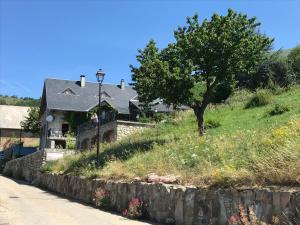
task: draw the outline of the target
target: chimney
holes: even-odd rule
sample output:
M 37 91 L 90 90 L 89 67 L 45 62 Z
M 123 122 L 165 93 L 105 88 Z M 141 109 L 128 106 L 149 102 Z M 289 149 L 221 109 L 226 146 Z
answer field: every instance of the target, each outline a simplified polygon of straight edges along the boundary
M 81 87 L 85 87 L 85 75 L 80 75 L 80 85 Z
M 125 89 L 125 83 L 124 79 L 121 79 L 120 85 L 120 89 L 123 90 Z

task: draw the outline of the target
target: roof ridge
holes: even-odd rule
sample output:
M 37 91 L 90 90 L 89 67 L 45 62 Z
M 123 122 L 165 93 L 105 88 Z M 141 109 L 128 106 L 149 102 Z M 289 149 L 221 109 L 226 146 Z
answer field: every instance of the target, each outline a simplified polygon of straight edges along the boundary
M 45 82 L 48 80 L 53 80 L 64 81 L 77 82 L 81 80 L 70 80 L 66 79 L 50 78 L 45 78 Z M 108 85 L 117 86 L 120 84 L 106 83 L 101 84 L 104 85 Z M 86 83 L 95 84 L 99 84 L 96 82 L 86 81 Z M 125 87 L 131 87 L 131 88 L 134 86 L 128 85 L 125 84 Z

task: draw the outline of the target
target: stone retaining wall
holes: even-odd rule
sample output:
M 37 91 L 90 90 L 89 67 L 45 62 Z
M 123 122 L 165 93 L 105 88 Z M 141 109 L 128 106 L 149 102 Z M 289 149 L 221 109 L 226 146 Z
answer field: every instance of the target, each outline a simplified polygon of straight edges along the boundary
M 93 204 L 94 193 L 97 188 L 101 188 L 109 193 L 112 209 L 118 212 L 121 212 L 128 207 L 128 203 L 132 198 L 137 197 L 144 201 L 145 215 L 149 219 L 163 223 L 170 223 L 180 225 L 223 225 L 227 224 L 227 219 L 232 215 L 238 214 L 238 208 L 241 203 L 245 207 L 249 207 L 253 206 L 258 218 L 268 223 L 271 223 L 272 217 L 284 212 L 296 219 L 300 222 L 300 213 L 295 209 L 300 209 L 300 188 L 260 188 L 238 189 L 201 189 L 194 187 L 186 187 L 178 185 L 170 185 L 158 183 L 150 183 L 138 182 L 134 183 L 109 181 L 98 179 L 88 179 L 81 177 L 69 175 L 61 175 L 42 173 L 38 172 L 36 169 L 40 162 L 38 158 L 41 158 L 43 152 L 38 152 L 31 155 L 18 159 L 10 161 L 6 166 L 4 172 L 6 175 L 24 179 L 46 189 L 89 204 Z
M 156 125 L 151 124 L 136 122 L 128 121 L 124 121 L 118 120 L 117 123 L 117 140 L 119 140 L 129 135 L 134 133 L 143 131 L 146 128 L 153 127 Z
M 34 153 L 29 155 L 6 162 L 5 167 L 3 171 L 4 175 L 11 176 L 18 179 L 25 179 L 26 181 L 30 181 L 34 180 L 37 176 L 37 174 L 44 161 L 45 157 L 45 152 L 43 151 L 38 151 Z
M 6 176 L 11 176 L 18 179 L 23 179 L 27 181 L 32 181 L 37 178 L 37 173 L 39 172 L 41 167 L 45 161 L 50 161 L 62 158 L 67 155 L 75 154 L 75 151 L 71 150 L 63 149 L 45 149 L 42 151 L 38 151 L 29 155 L 6 162 L 3 172 Z
M 287 215 L 291 215 L 300 221 L 300 215 L 296 213 L 296 207 L 300 210 L 300 189 L 282 189 L 284 190 L 266 188 L 260 189 L 231 189 L 225 190 L 221 189 L 211 190 L 192 187 L 185 187 L 177 185 L 169 185 L 163 184 L 115 182 L 98 179 L 91 180 L 74 176 L 66 175 L 42 174 L 38 174 L 35 183 L 44 188 L 84 202 L 92 204 L 96 188 L 101 188 L 109 193 L 112 207 L 115 211 L 121 212 L 128 207 L 128 202 L 133 198 L 137 197 L 144 201 L 146 216 L 151 219 L 163 223 L 173 223 L 181 225 L 210 225 L 222 225 L 227 223 L 227 220 L 231 215 L 238 214 L 238 207 L 240 203 L 246 207 L 253 206 L 258 217 L 269 224 L 272 220 L 272 216 L 280 214 L 284 211 Z

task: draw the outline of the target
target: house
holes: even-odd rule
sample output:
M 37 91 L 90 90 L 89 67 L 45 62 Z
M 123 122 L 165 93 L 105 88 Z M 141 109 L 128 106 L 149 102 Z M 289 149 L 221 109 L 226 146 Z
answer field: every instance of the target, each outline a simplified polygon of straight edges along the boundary
M 41 105 L 41 147 L 54 148 L 58 146 L 66 148 L 66 135 L 70 130 L 72 125 L 67 119 L 67 115 L 71 112 L 84 117 L 98 106 L 99 87 L 98 83 L 87 82 L 85 76 L 81 75 L 78 81 L 55 79 L 46 79 L 44 83 Z M 104 109 L 101 114 L 101 118 L 99 118 L 101 122 L 101 140 L 110 142 L 116 140 L 118 132 L 117 129 L 117 121 L 122 121 L 122 128 L 128 120 L 128 126 L 138 128 L 138 124 L 130 121 L 134 121 L 140 109 L 136 102 L 137 94 L 133 87 L 126 85 L 123 78 L 119 85 L 111 84 L 102 84 L 101 95 L 101 105 Z M 77 148 L 85 148 L 94 144 L 97 138 L 93 129 L 96 125 L 91 120 L 80 127 L 79 125 L 77 135 Z M 82 139 L 83 136 L 89 136 L 89 139 L 86 138 Z M 85 133 L 93 130 L 93 133 Z M 82 137 L 78 137 L 79 133 Z
M 23 142 L 24 146 L 34 146 L 38 145 L 39 141 L 39 135 L 29 133 L 22 131 L 21 125 L 21 121 L 24 121 L 28 114 L 30 107 L 19 106 L 5 105 L 0 105 L 0 150 L 8 147 L 15 142 L 19 142 L 19 141 Z

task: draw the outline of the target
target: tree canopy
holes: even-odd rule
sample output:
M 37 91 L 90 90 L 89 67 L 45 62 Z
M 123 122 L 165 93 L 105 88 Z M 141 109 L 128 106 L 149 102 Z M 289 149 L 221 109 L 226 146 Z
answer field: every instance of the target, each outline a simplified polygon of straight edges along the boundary
M 21 122 L 21 126 L 24 131 L 36 134 L 40 132 L 41 122 L 40 124 L 39 111 L 39 107 L 31 107 L 29 110 L 28 116 L 26 117 L 24 121 Z
M 199 21 L 198 16 L 188 17 L 186 25 L 174 31 L 175 42 L 170 44 L 164 49 L 158 49 L 154 40 L 151 40 L 144 49 L 138 51 L 137 59 L 139 66 L 135 67 L 131 65 L 132 77 L 135 88 L 138 92 L 140 101 L 148 104 L 155 99 L 160 98 L 167 104 L 182 105 L 190 106 L 194 110 L 198 123 L 199 133 L 203 134 L 205 130 L 203 117 L 205 109 L 209 103 L 219 102 L 226 99 L 231 93 L 236 83 L 236 74 L 243 73 L 249 74 L 254 71 L 257 67 L 266 57 L 267 53 L 271 48 L 273 40 L 258 31 L 258 27 L 260 26 L 255 17 L 249 19 L 246 14 L 238 13 L 230 9 L 225 16 L 214 14 L 210 20 L 205 19 L 201 24 Z

